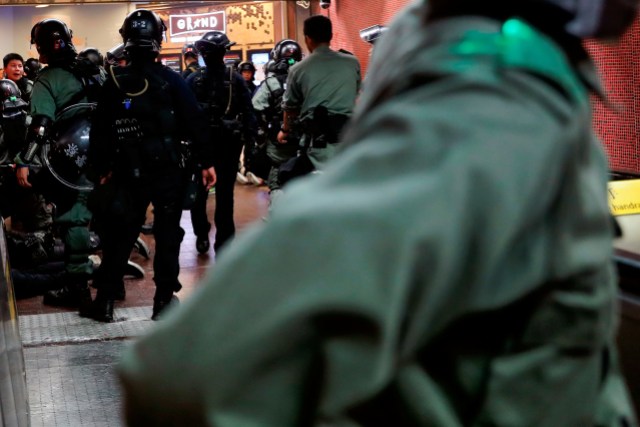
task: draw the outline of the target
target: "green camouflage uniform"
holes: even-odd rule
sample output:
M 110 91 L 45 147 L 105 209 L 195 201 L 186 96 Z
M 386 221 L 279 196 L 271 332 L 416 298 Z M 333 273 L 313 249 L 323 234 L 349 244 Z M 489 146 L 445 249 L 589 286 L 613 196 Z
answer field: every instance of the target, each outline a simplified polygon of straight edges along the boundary
M 38 74 L 31 95 L 31 116 L 44 115 L 53 121 L 67 119 L 83 111 L 78 109 L 57 117 L 60 111 L 70 104 L 88 102 L 87 98 L 77 96 L 84 90 L 82 83 L 68 70 L 57 67 L 47 67 Z M 92 265 L 88 258 L 90 250 L 89 230 L 88 226 L 91 220 L 92 216 L 86 205 L 88 192 L 84 191 L 78 193 L 77 199 L 71 208 L 65 212 L 59 212 L 60 216 L 55 219 L 55 223 L 61 225 L 62 239 L 65 243 L 66 263 L 66 270 L 71 274 L 87 277 L 93 270 Z
M 557 44 L 520 20 L 499 21 L 468 16 L 425 23 L 424 1 L 403 12 L 377 47 L 368 85 L 344 138 L 345 149 L 322 174 L 292 183 L 268 221 L 244 233 L 221 257 L 201 290 L 167 318 L 167 322 L 126 352 L 120 366 L 132 425 L 289 426 L 500 426 L 571 427 L 635 425 L 613 346 L 617 320 L 615 275 L 612 263 L 612 230 L 606 195 L 607 163 L 600 145 L 592 133 L 588 90 Z

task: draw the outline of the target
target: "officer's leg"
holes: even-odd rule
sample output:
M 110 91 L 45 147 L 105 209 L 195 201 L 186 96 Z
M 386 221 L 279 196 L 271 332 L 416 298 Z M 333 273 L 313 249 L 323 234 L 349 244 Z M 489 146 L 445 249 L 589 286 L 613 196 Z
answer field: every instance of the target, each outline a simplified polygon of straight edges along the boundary
M 198 182 L 198 192 L 194 204 L 190 210 L 191 216 L 191 221 L 194 233 L 196 236 L 196 248 L 198 252 L 202 254 L 208 252 L 210 245 L 208 235 L 211 228 L 211 224 L 208 220 L 206 209 L 207 209 L 208 191 L 201 181 Z
M 216 173 L 217 177 L 216 190 L 216 204 L 214 217 L 214 221 L 216 228 L 216 234 L 214 248 L 217 252 L 227 241 L 233 237 L 235 233 L 234 214 L 234 186 L 236 178 L 236 166 L 241 152 L 242 146 L 240 141 L 228 141 L 228 145 L 222 150 L 216 163 Z
M 267 153 L 272 165 L 269 174 L 267 182 L 269 189 L 270 200 L 269 201 L 269 211 L 274 206 L 277 200 L 282 194 L 281 184 L 278 178 L 279 171 L 279 167 L 284 163 L 297 155 L 297 147 L 288 145 L 282 146 L 277 145 L 278 143 L 269 142 L 267 149 Z
M 44 196 L 38 193 L 32 188 L 26 188 L 18 187 L 15 192 L 12 201 L 14 206 L 11 214 L 12 224 L 21 223 L 23 231 L 30 232 L 50 229 L 53 221 L 51 209 L 46 202 Z
M 184 231 L 180 226 L 180 220 L 182 212 L 183 189 L 181 185 L 176 185 L 177 179 L 173 179 L 168 175 L 158 187 L 152 199 L 155 207 L 154 232 L 156 244 L 156 248 L 154 260 L 154 279 L 156 286 L 152 319 L 156 320 L 161 313 L 172 301 L 174 292 L 178 292 L 182 287 L 178 280 L 179 270 L 179 261 L 180 245 L 184 236 Z
M 60 236 L 64 244 L 65 268 L 69 278 L 69 283 L 61 289 L 47 292 L 43 299 L 43 304 L 76 307 L 90 302 L 90 294 L 88 286 L 88 281 L 93 271 L 93 266 L 88 257 L 91 251 L 91 244 L 89 230 L 89 225 L 92 215 L 86 204 L 88 191 L 76 192 L 75 202 L 70 209 L 66 210 L 54 221 L 60 228 Z M 61 206 L 66 207 L 64 201 Z
M 125 203 L 127 208 L 119 214 L 102 215 L 100 219 L 100 236 L 102 247 L 102 261 L 99 269 L 95 274 L 93 284 L 98 290 L 96 299 L 88 310 L 81 310 L 80 315 L 104 322 L 110 322 L 114 320 L 113 312 L 116 295 L 125 287 L 123 279 L 132 248 L 139 235 L 141 225 L 144 221 L 146 212 L 149 202 L 148 196 L 138 192 L 133 196 L 120 190 L 117 196 L 129 200 Z

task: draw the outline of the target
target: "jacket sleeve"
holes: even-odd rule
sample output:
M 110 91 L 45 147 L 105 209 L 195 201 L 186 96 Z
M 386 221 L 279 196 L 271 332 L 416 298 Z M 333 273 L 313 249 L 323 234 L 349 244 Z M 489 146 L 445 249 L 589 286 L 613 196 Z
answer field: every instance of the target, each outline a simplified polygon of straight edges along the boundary
M 253 108 L 251 92 L 242 77 L 236 73 L 235 75 L 235 83 L 236 89 L 239 94 L 239 108 L 242 115 L 242 118 L 245 137 L 248 139 L 255 139 L 257 135 L 257 130 L 258 124 L 254 109 Z
M 176 112 L 178 116 L 178 122 L 184 134 L 185 138 L 193 143 L 197 158 L 202 168 L 210 168 L 213 164 L 213 153 L 210 132 L 207 119 L 204 112 L 198 103 L 194 93 L 186 82 L 182 79 L 178 73 L 171 71 L 166 73 L 167 78 L 170 82 L 174 100 L 176 104 Z M 192 81 L 192 73 L 188 78 L 188 82 Z
M 113 81 L 109 78 L 102 87 L 98 96 L 97 106 L 91 121 L 90 138 L 90 143 L 88 153 L 88 178 L 95 183 L 101 177 L 106 175 L 113 170 L 116 149 L 112 129 L 114 121 L 112 105 L 115 103 L 113 94 L 118 90 L 113 83 Z

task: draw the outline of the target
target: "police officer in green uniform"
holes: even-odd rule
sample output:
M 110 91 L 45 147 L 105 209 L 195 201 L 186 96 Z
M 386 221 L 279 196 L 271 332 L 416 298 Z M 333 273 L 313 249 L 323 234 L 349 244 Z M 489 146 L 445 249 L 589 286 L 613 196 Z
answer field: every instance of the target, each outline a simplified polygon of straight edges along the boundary
M 289 68 L 302 60 L 302 51 L 300 46 L 296 41 L 289 39 L 283 39 L 274 46 L 271 54 L 273 62 L 266 78 L 258 88 L 252 99 L 253 106 L 259 116 L 259 122 L 267 141 L 267 154 L 272 164 L 267 181 L 270 192 L 270 202 L 274 201 L 282 192 L 278 176 L 279 165 L 296 156 L 298 148 L 296 139 L 289 138 L 285 144 L 280 144 L 276 138 L 282 126 L 283 113 L 282 106 L 282 101 L 286 86 Z
M 42 146 L 58 131 L 78 117 L 87 113 L 88 109 L 68 108 L 74 105 L 95 101 L 102 82 L 99 68 L 87 61 L 76 59 L 77 52 L 72 42 L 72 33 L 64 22 L 56 19 L 46 19 L 35 24 L 31 32 L 31 43 L 36 45 L 42 63 L 49 65 L 38 74 L 32 90 L 30 110 L 32 120 L 27 130 L 26 149 L 16 158 L 18 183 L 24 187 L 31 187 L 29 168 Z M 56 223 L 60 226 L 65 247 L 65 260 L 67 272 L 72 279 L 63 289 L 45 293 L 44 303 L 53 305 L 76 306 L 91 299 L 87 282 L 93 270 L 92 264 L 88 258 L 91 247 L 88 226 L 92 216 L 86 207 L 87 191 L 79 191 L 59 186 L 52 175 L 44 170 L 34 178 L 36 188 L 55 204 L 57 209 Z
M 269 221 L 245 232 L 218 261 L 205 286 L 161 327 L 128 349 L 120 366 L 130 425 L 301 426 L 452 426 L 620 427 L 637 425 L 618 366 L 614 342 L 617 324 L 615 271 L 612 262 L 613 227 L 607 203 L 607 161 L 591 129 L 590 91 L 598 89 L 596 76 L 580 39 L 616 37 L 634 20 L 637 2 L 541 0 L 505 1 L 419 0 L 398 16 L 376 48 L 367 86 L 344 136 L 344 150 L 322 174 L 292 183 Z
M 290 69 L 283 100 L 284 122 L 277 141 L 286 145 L 288 134 L 291 130 L 293 120 L 309 123 L 306 128 L 318 128 L 322 132 L 331 130 L 335 136 L 339 133 L 346 117 L 351 116 L 360 87 L 361 81 L 360 65 L 355 56 L 330 49 L 330 43 L 333 36 L 332 23 L 328 17 L 318 15 L 305 19 L 304 26 L 305 43 L 311 54 L 306 59 Z M 327 160 L 333 157 L 337 147 L 335 138 L 327 142 L 310 131 L 306 131 L 302 143 L 307 149 L 307 154 L 316 169 L 322 169 Z M 317 126 L 310 124 L 314 119 L 319 119 L 317 107 L 324 107 L 324 111 L 341 124 L 321 124 Z
M 127 67 L 113 66 L 109 68 L 109 77 L 100 96 L 90 135 L 89 159 L 91 167 L 91 178 L 97 183 L 95 212 L 101 223 L 102 261 L 93 283 L 98 291 L 90 309 L 79 314 L 104 322 L 114 322 L 114 302 L 119 292 L 124 286 L 123 280 L 130 252 L 138 236 L 150 202 L 154 207 L 154 234 L 156 246 L 153 264 L 155 288 L 152 319 L 156 320 L 175 298 L 174 293 L 182 289 L 178 279 L 180 245 L 184 233 L 179 224 L 191 176 L 202 181 L 208 189 L 215 183 L 206 119 L 195 98 L 180 75 L 156 61 L 166 27 L 156 13 L 141 8 L 128 15 L 120 29 L 129 61 Z M 191 141 L 191 159 L 184 162 L 181 147 L 181 140 Z
M 0 79 L 0 213 L 4 218 L 11 217 L 11 230 L 26 233 L 37 249 L 38 256 L 42 255 L 44 239 L 44 235 L 51 230 L 52 221 L 51 210 L 41 194 L 32 188 L 23 188 L 17 184 L 13 161 L 15 157 L 24 147 L 27 124 L 30 120 L 29 113 L 29 104 L 22 98 L 22 94 L 15 82 L 9 79 Z

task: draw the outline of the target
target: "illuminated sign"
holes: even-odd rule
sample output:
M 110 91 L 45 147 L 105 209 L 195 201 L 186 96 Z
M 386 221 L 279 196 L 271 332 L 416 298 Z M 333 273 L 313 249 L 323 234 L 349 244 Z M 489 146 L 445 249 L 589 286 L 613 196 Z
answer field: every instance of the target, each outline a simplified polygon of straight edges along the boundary
M 610 181 L 608 186 L 609 196 L 609 203 L 612 214 L 616 215 L 639 214 L 640 212 L 640 180 L 635 179 L 631 180 Z
M 217 31 L 226 32 L 226 19 L 224 10 L 215 12 L 200 14 L 176 15 L 170 15 L 169 36 L 171 42 L 183 41 L 195 36 L 200 36 L 204 33 L 211 31 Z

